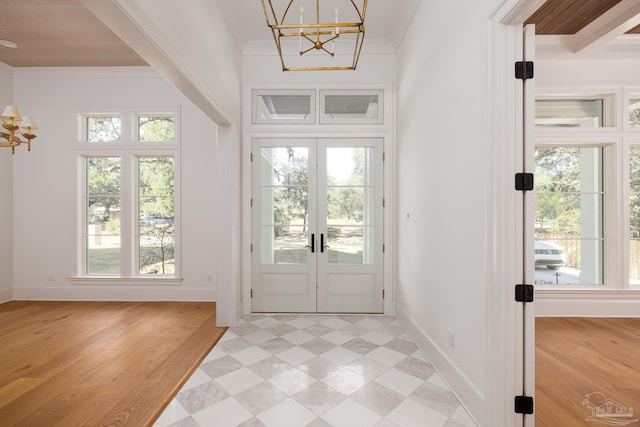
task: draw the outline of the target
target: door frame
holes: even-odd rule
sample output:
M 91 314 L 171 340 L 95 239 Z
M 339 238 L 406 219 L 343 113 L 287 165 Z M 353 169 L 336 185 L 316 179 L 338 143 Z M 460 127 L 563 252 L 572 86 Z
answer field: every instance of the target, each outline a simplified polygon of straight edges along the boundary
M 519 172 L 529 172 L 522 169 L 529 158 L 528 147 L 523 146 L 523 132 L 524 126 L 522 81 L 514 79 L 514 62 L 523 60 L 523 22 L 546 1 L 544 0 L 504 0 L 490 16 L 489 73 L 490 109 L 490 132 L 493 143 L 491 182 L 491 215 L 493 222 L 488 233 L 491 258 L 488 283 L 495 283 L 488 289 L 488 349 L 486 370 L 488 379 L 486 393 L 484 425 L 500 427 L 521 427 L 534 425 L 535 416 L 524 416 L 514 413 L 514 398 L 526 389 L 526 395 L 534 397 L 535 386 L 533 382 L 535 365 L 535 354 L 533 330 L 534 308 L 533 304 L 526 309 L 514 300 L 514 286 L 528 276 L 526 260 L 533 257 L 533 245 L 526 247 L 528 229 L 524 221 L 523 195 L 514 190 L 514 175 Z
M 252 274 L 252 263 L 251 250 L 252 238 L 251 234 L 252 228 L 251 188 L 252 182 L 251 152 L 253 140 L 262 138 L 277 139 L 289 139 L 293 138 L 308 139 L 348 139 L 355 138 L 360 139 L 375 138 L 383 140 L 385 159 L 383 163 L 383 187 L 382 191 L 385 202 L 383 209 L 383 232 L 385 248 L 383 256 L 383 287 L 385 294 L 383 305 L 383 315 L 394 315 L 394 286 L 393 279 L 395 273 L 394 228 L 394 185 L 393 172 L 394 147 L 391 129 L 390 119 L 393 111 L 389 111 L 385 116 L 385 126 L 374 125 L 381 129 L 377 131 L 371 131 L 371 125 L 347 125 L 347 131 L 344 125 L 321 128 L 313 126 L 300 130 L 301 125 L 280 125 L 274 130 L 267 130 L 263 127 L 259 130 L 245 132 L 243 139 L 242 173 L 242 271 L 241 294 L 238 299 L 239 313 L 246 315 L 252 314 L 251 294 Z M 391 108 L 391 87 L 384 86 L 385 108 L 388 112 Z M 252 87 L 246 90 L 250 95 Z

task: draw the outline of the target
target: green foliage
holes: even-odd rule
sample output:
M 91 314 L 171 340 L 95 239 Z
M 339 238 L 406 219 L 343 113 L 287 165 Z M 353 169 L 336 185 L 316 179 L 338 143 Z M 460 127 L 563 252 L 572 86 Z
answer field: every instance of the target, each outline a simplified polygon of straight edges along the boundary
M 166 141 L 173 141 L 175 134 L 175 125 L 173 117 L 138 117 L 139 141 L 153 141 L 157 142 Z
M 100 221 L 109 221 L 110 213 L 111 208 L 118 208 L 120 205 L 120 157 L 91 157 L 87 159 L 87 194 L 89 207 L 103 208 L 102 217 L 96 218 L 91 222 Z
M 545 147 L 539 147 L 536 151 L 535 189 L 536 193 L 536 231 L 541 232 L 549 232 L 555 234 L 577 236 L 581 235 L 580 215 L 581 211 L 581 197 L 591 197 L 581 193 L 581 164 L 582 150 L 592 149 L 597 150 L 599 148 Z M 601 172 L 597 170 L 592 173 L 597 174 Z
M 170 219 L 174 219 L 174 190 L 175 186 L 174 171 L 174 163 L 172 157 L 141 157 L 139 160 L 139 213 L 141 217 L 154 215 L 163 218 Z
M 121 130 L 121 121 L 120 117 L 87 117 L 87 141 L 92 142 L 112 142 L 120 140 Z

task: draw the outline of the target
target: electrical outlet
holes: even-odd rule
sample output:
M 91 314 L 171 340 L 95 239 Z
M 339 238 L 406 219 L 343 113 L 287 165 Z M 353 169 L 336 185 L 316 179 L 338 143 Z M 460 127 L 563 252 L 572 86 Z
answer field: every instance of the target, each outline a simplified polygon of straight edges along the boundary
M 455 344 L 455 333 L 453 329 L 449 328 L 448 331 L 449 343 L 450 347 L 452 347 L 453 348 Z

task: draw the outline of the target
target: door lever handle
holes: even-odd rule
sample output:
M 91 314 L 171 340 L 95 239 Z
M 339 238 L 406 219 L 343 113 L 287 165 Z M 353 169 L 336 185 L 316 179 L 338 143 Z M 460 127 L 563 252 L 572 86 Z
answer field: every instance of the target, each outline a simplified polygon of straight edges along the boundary
M 314 253 L 315 251 L 315 234 L 312 233 L 311 236 L 311 243 L 310 245 L 306 245 L 305 248 L 309 248 L 311 249 L 311 253 Z
M 321 252 L 324 252 L 325 247 L 326 248 L 330 248 L 330 246 L 324 244 L 324 235 L 322 232 L 321 237 L 321 244 L 320 242 L 321 248 Z

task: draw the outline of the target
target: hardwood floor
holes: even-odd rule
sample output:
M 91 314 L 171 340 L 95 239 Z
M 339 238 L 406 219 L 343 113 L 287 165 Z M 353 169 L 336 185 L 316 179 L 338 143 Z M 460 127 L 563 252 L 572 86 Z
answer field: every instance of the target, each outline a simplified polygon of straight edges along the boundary
M 631 417 L 618 417 L 617 421 L 631 421 L 640 419 L 640 324 L 640 318 L 536 318 L 536 399 L 535 403 L 536 427 L 565 427 L 595 425 L 607 425 L 600 422 L 586 421 L 593 413 L 585 402 L 586 396 L 592 393 L 590 407 L 598 406 L 609 399 L 627 409 L 634 408 L 635 414 Z M 630 425 L 638 425 L 634 422 Z
M 0 305 L 0 426 L 147 426 L 152 424 L 189 376 L 226 330 L 215 326 L 215 303 L 159 302 L 26 302 L 14 301 Z

